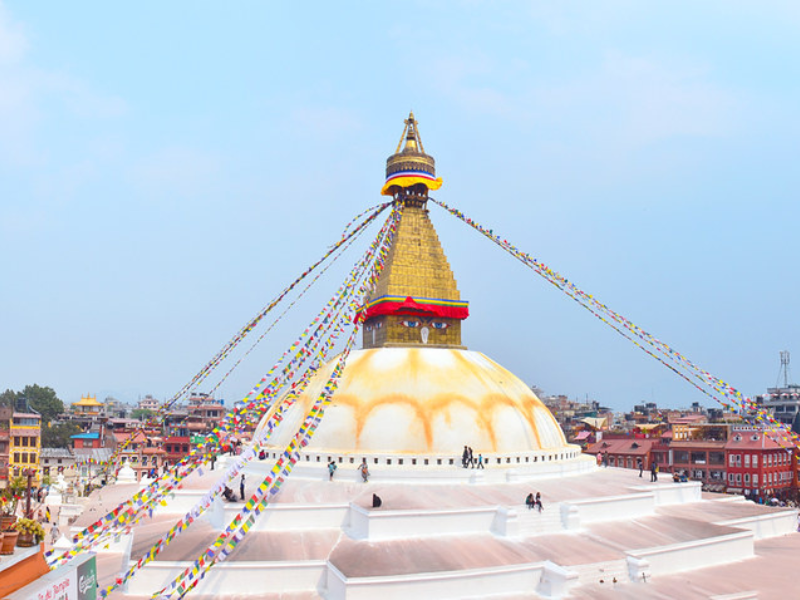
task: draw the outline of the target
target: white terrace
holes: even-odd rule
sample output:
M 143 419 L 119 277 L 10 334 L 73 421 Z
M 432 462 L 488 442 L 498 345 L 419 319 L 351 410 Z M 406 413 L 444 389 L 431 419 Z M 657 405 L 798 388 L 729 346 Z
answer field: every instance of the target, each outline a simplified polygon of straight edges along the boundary
M 417 475 L 403 476 L 396 467 L 383 479 L 378 470 L 367 484 L 356 482 L 355 468 L 345 464 L 330 483 L 325 470 L 299 472 L 286 482 L 279 497 L 225 562 L 214 567 L 190 597 L 304 599 L 511 598 L 777 598 L 783 586 L 791 585 L 787 558 L 777 562 L 774 557 L 800 549 L 796 511 L 757 506 L 738 497 L 700 493 L 699 483 L 650 482 L 636 471 L 608 468 L 528 479 L 524 473 L 489 468 L 481 478 L 456 466 L 438 483 L 412 484 Z M 210 511 L 112 597 L 125 598 L 150 597 L 199 555 L 243 505 L 218 501 Z M 97 557 L 101 588 L 145 552 L 162 534 L 200 498 L 222 472 L 220 463 L 216 471 L 190 477 L 171 502 Z M 133 490 L 129 485 L 103 490 L 104 506 L 81 518 L 85 525 Z M 251 491 L 272 463 L 264 460 L 247 467 L 248 487 Z M 544 512 L 528 511 L 523 500 L 530 491 L 542 492 Z M 380 495 L 382 507 L 372 508 L 372 494 Z

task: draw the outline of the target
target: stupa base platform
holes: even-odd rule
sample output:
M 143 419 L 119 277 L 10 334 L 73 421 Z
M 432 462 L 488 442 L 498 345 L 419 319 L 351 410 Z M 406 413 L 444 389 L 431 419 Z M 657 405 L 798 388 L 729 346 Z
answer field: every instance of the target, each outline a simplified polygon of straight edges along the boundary
M 674 598 L 679 583 L 681 599 L 723 597 L 734 587 L 740 591 L 759 590 L 758 598 L 778 597 L 762 591 L 790 580 L 790 572 L 768 565 L 779 549 L 800 551 L 796 510 L 758 506 L 739 497 L 701 493 L 699 483 L 649 482 L 631 470 L 609 468 L 582 475 L 486 485 L 463 483 L 412 485 L 390 481 L 364 483 L 290 479 L 241 544 L 224 561 L 213 568 L 189 598 L 373 599 L 418 598 Z M 130 599 L 148 596 L 168 583 L 200 554 L 241 507 L 242 503 L 218 503 L 112 597 Z M 193 504 L 222 472 L 218 470 L 191 477 L 167 507 L 162 507 L 111 550 L 98 553 L 100 584 L 110 582 L 130 560 L 136 560 Z M 541 491 L 545 505 L 542 513 L 525 508 L 524 497 L 532 491 Z M 259 464 L 248 466 L 248 488 L 255 485 Z M 383 500 L 381 508 L 372 508 L 373 493 Z

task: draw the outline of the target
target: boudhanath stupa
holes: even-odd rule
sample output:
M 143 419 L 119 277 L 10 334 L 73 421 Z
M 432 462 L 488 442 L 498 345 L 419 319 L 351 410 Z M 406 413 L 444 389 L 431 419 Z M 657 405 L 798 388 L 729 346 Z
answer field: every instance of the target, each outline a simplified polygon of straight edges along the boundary
M 429 191 L 439 189 L 434 159 L 425 152 L 413 112 L 406 121 L 398 148 L 388 159 L 383 194 L 404 206 L 381 276 L 360 314 L 362 349 L 351 352 L 330 405 L 291 475 L 231 555 L 213 567 L 187 598 L 357 599 L 460 598 L 779 598 L 791 583 L 791 555 L 800 548 L 795 510 L 758 506 L 740 497 L 703 493 L 699 482 L 648 481 L 633 470 L 597 467 L 596 462 L 567 441 L 555 418 L 524 382 L 480 351 L 464 347 L 461 334 L 470 314 L 428 214 Z M 97 551 L 100 588 L 124 572 L 213 485 L 231 457 L 219 457 L 216 470 L 193 473 L 175 494 L 129 532 Z M 216 497 L 210 510 L 110 597 L 147 598 L 170 582 L 209 545 L 243 505 Z M 291 439 L 334 369 L 334 361 L 322 366 L 272 434 L 261 458 L 248 463 L 244 471 L 248 482 L 261 482 Z M 74 526 L 81 528 L 138 487 L 120 484 L 104 488 L 96 514 L 84 514 Z M 524 502 L 527 494 L 541 492 L 544 510 L 529 510 Z M 464 446 L 472 447 L 475 462 L 465 468 L 461 460 Z M 363 482 L 362 465 L 366 463 L 370 476 Z

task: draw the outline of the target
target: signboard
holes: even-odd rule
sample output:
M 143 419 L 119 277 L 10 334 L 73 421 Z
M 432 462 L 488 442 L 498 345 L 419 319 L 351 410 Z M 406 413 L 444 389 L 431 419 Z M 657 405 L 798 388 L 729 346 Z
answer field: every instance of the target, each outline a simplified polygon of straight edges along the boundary
M 97 580 L 96 561 L 94 555 L 90 560 L 80 564 L 77 568 L 77 600 L 97 600 Z
M 200 444 L 205 442 L 205 436 L 203 435 L 192 435 L 190 439 L 190 443 L 194 445 Z
M 74 559 L 74 560 L 41 577 L 37 580 L 8 596 L 9 600 L 97 600 L 97 580 L 96 561 L 94 555 L 88 555 Z

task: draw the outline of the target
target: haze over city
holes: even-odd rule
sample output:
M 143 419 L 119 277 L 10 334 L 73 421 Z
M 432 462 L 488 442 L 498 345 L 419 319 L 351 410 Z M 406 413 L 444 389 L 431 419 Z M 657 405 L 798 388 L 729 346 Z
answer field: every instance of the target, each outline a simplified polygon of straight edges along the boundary
M 386 157 L 394 151 L 410 108 L 418 118 L 425 150 L 435 157 L 444 186 L 432 196 L 451 204 L 539 259 L 702 366 L 750 395 L 777 383 L 779 350 L 798 352 L 796 253 L 791 249 L 800 212 L 797 201 L 799 10 L 791 2 L 645 5 L 628 1 L 573 7 L 465 2 L 413 3 L 416 18 L 408 21 L 389 5 L 281 5 L 250 2 L 229 6 L 200 3 L 118 5 L 0 2 L 0 268 L 6 282 L 0 300 L 3 390 L 35 383 L 53 387 L 67 404 L 87 393 L 131 402 L 148 393 L 164 399 L 178 391 L 240 327 L 340 237 L 342 228 L 355 215 L 379 202 Z M 430 213 L 472 316 L 463 325 L 463 341 L 547 392 L 594 399 L 619 411 L 643 400 L 670 407 L 711 402 L 524 267 L 433 205 Z M 233 401 L 247 393 L 338 285 L 358 254 L 351 249 L 221 387 L 219 395 Z

